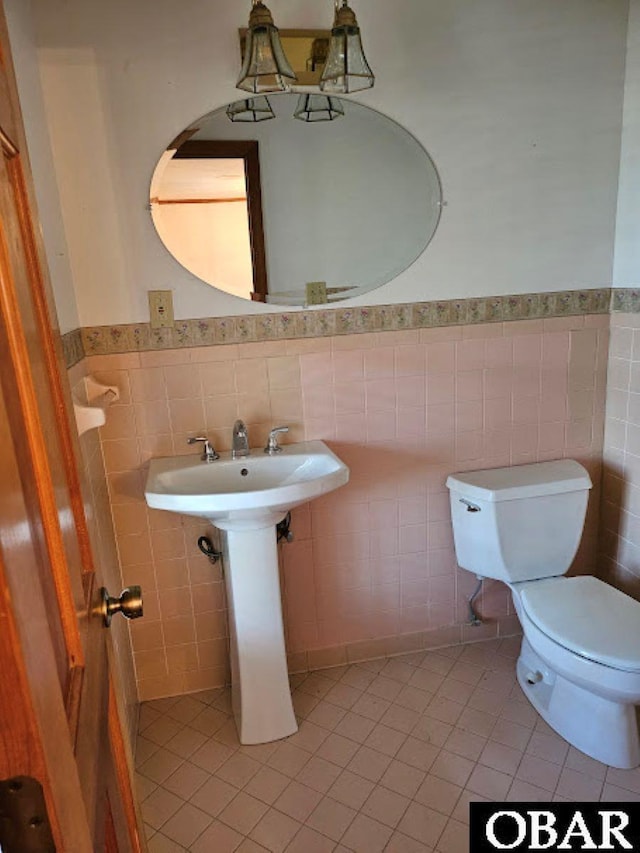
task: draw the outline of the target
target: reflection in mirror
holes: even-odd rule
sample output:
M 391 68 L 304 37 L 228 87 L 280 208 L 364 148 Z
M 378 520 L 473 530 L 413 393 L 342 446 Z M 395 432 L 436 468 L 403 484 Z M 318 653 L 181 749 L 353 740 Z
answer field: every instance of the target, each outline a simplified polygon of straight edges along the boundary
M 433 238 L 441 212 L 441 188 L 437 171 L 427 152 L 407 130 L 378 112 L 349 100 L 340 101 L 345 113 L 333 121 L 299 121 L 294 117 L 299 96 L 285 94 L 268 97 L 276 118 L 268 121 L 231 123 L 224 107 L 200 119 L 178 137 L 161 156 L 151 184 L 151 211 L 156 230 L 169 252 L 196 277 L 235 296 L 284 305 L 316 304 L 354 297 L 388 282 L 412 264 Z

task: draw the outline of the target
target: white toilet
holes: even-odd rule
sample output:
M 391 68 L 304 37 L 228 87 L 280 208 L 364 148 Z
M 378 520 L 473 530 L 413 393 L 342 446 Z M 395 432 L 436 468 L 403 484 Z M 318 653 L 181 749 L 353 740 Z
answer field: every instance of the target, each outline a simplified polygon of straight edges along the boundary
M 587 471 L 574 460 L 560 460 L 505 468 L 461 473 L 448 477 L 456 554 L 459 565 L 479 577 L 499 579 L 509 585 L 524 634 L 517 670 L 518 681 L 538 713 L 565 739 L 596 760 L 624 769 L 640 765 L 640 751 L 636 705 L 640 703 L 640 603 L 592 576 L 563 577 L 574 559 L 582 534 L 591 482 Z

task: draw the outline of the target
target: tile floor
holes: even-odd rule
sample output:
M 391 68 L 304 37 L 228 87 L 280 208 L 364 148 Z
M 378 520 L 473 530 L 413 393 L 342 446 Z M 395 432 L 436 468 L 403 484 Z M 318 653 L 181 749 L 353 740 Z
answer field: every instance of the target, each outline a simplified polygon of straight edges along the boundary
M 640 770 L 624 771 L 606 767 L 570 747 L 541 720 L 522 694 L 513 674 L 520 638 L 508 638 L 373 661 L 292 677 L 294 705 L 300 720 L 300 731 L 283 741 L 249 748 L 238 743 L 227 689 L 144 703 L 141 708 L 137 756 L 139 795 L 151 853 L 232 853 L 280 853 L 346 853 L 416 853 L 420 851 L 467 853 L 468 802 L 478 800 L 637 800 L 640 796 Z

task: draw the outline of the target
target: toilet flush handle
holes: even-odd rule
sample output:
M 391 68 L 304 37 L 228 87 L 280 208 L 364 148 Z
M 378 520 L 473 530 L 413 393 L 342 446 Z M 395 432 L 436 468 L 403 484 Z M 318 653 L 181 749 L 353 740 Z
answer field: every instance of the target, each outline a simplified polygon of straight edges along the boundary
M 477 505 L 464 498 L 460 498 L 460 503 L 464 504 L 467 508 L 467 512 L 480 512 L 481 508 Z

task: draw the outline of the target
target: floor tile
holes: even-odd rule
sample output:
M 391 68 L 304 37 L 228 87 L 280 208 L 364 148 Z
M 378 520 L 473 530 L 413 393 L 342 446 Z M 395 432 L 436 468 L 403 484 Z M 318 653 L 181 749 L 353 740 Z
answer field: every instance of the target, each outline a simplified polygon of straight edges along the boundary
M 234 853 L 243 841 L 242 835 L 226 825 L 214 820 L 213 822 L 192 845 L 190 849 L 192 853 L 211 853 L 211 851 L 216 851 L 216 853 Z
M 192 804 L 204 811 L 213 817 L 217 817 L 224 808 L 234 799 L 238 792 L 237 788 L 215 777 L 210 777 L 208 781 L 192 796 L 191 800 Z
M 214 740 L 209 740 L 204 744 L 191 755 L 189 759 L 191 763 L 210 773 L 215 773 L 227 760 L 233 756 L 234 751 L 228 747 Z
M 348 769 L 370 781 L 378 783 L 391 761 L 391 758 L 366 746 L 362 746 L 358 751 L 348 765 Z
M 321 793 L 326 793 L 336 780 L 341 772 L 341 768 L 314 755 L 298 774 L 296 778 L 300 782 Z
M 236 753 L 229 758 L 215 773 L 221 779 L 241 789 L 260 769 L 261 765 L 254 760 L 242 754 Z
M 328 794 L 330 797 L 356 810 L 360 810 L 368 798 L 375 787 L 374 783 L 348 770 L 344 770 L 329 789 Z
M 205 743 L 207 739 L 206 735 L 189 727 L 184 727 L 172 738 L 166 743 L 166 749 L 186 759 L 190 757 L 193 753 Z
M 447 817 L 440 813 L 420 804 L 412 802 L 400 823 L 398 829 L 415 840 L 434 848 L 447 823 Z
M 303 824 L 316 807 L 322 798 L 323 794 L 293 780 L 274 803 L 274 807 L 280 811 L 297 820 Z
M 328 736 L 316 753 L 318 758 L 322 758 L 335 764 L 341 767 L 346 767 L 359 749 L 359 744 L 334 732 Z
M 469 841 L 469 832 L 468 827 L 458 821 L 451 819 L 448 822 L 441 836 L 436 845 L 436 850 L 440 853 L 468 853 Z
M 264 816 L 253 830 L 250 837 L 273 853 L 281 853 L 290 843 L 301 827 L 301 823 L 271 808 Z
M 152 781 L 160 784 L 176 771 L 179 766 L 183 763 L 183 759 L 165 749 L 161 748 L 149 758 L 138 768 L 141 775 L 145 776 Z
M 447 751 L 469 759 L 469 760 L 476 761 L 487 743 L 486 739 L 480 736 L 455 727 L 443 745 Z
M 603 786 L 603 780 L 594 778 L 566 767 L 562 771 L 556 790 L 557 794 L 573 801 L 581 801 L 586 802 L 599 800 Z
M 499 743 L 495 741 L 489 740 L 485 746 L 478 760 L 479 763 L 490 768 L 514 775 L 522 759 L 523 755 L 521 751 Z
M 437 756 L 430 769 L 430 773 L 437 776 L 461 787 L 465 786 L 475 766 L 471 760 L 455 754 L 443 748 Z
M 165 822 L 178 811 L 183 804 L 183 800 L 173 793 L 162 788 L 158 788 L 153 792 L 141 803 L 140 807 L 143 821 L 155 829 L 160 829 Z
M 339 841 L 357 814 L 355 810 L 326 796 L 318 805 L 306 821 L 307 825 L 335 841 Z
M 187 800 L 210 778 L 208 773 L 195 765 L 185 762 L 177 768 L 175 772 L 164 781 L 163 787 L 184 799 Z
M 534 756 L 525 754 L 515 775 L 519 778 L 546 790 L 554 791 L 559 779 L 562 767 Z
M 288 742 L 282 742 L 278 746 L 269 761 L 269 766 L 292 778 L 296 776 L 304 766 L 308 763 L 310 756 L 307 751 L 299 748 Z
M 148 853 L 183 853 L 187 849 L 168 838 L 161 833 L 157 833 L 148 841 Z
M 243 835 L 248 835 L 253 828 L 269 808 L 267 804 L 241 791 L 237 795 L 219 814 L 218 819 Z
M 362 813 L 369 816 L 390 827 L 395 828 L 401 819 L 409 805 L 410 801 L 408 797 L 399 794 L 378 785 L 373 791 L 361 809 Z
M 244 790 L 249 794 L 266 803 L 271 806 L 278 797 L 290 783 L 291 778 L 269 767 L 262 767 L 246 786 Z
M 287 853 L 331 853 L 335 847 L 335 842 L 327 837 L 322 835 L 309 827 L 303 826 L 296 835 L 286 849 Z
M 416 768 L 425 772 L 431 768 L 439 753 L 439 748 L 430 743 L 409 736 L 396 755 L 397 759 Z
M 476 765 L 467 783 L 467 787 L 471 790 L 495 801 L 501 801 L 506 795 L 509 788 L 512 783 L 513 777 L 494 769 L 480 765 Z
M 452 813 L 462 792 L 462 788 L 452 783 L 433 775 L 429 774 L 424 781 L 416 793 L 415 797 L 415 801 L 434 809 L 448 816 Z
M 361 814 L 356 816 L 342 840 L 344 845 L 357 853 L 382 853 L 393 831 L 391 828 L 368 816 Z
M 562 766 L 565 762 L 569 749 L 569 744 L 555 733 L 547 734 L 534 730 L 527 744 L 526 753 Z
M 368 719 L 358 714 L 347 712 L 335 728 L 334 733 L 345 737 L 360 744 L 364 743 L 376 725 L 374 721 Z
M 297 733 L 288 738 L 288 742 L 297 748 L 314 754 L 328 736 L 328 731 L 305 719 L 301 724 Z
M 391 837 L 385 849 L 385 853 L 430 853 L 434 849 L 400 832 L 395 831 Z
M 317 725 L 330 731 L 332 731 L 335 727 L 346 714 L 346 710 L 330 703 L 324 701 L 320 701 L 309 714 L 307 719 Z
M 424 771 L 404 763 L 398 760 L 393 760 L 385 771 L 380 781 L 381 785 L 397 793 L 407 797 L 412 798 L 424 780 L 426 775 Z
M 533 734 L 530 728 L 522 726 L 514 722 L 501 718 L 496 721 L 490 735 L 492 740 L 522 751 L 526 750 L 526 748 Z
M 187 848 L 201 835 L 212 822 L 212 817 L 187 802 L 162 826 L 162 834 Z
M 523 801 L 542 802 L 551 800 L 552 796 L 552 792 L 529 783 L 521 779 L 515 778 L 506 796 L 506 801 L 513 802 Z
M 364 743 L 371 748 L 390 757 L 394 757 L 408 737 L 405 734 L 382 724 L 377 724 L 369 734 Z
M 423 740 L 436 746 L 443 746 L 453 731 L 453 725 L 432 718 L 424 714 L 418 721 L 411 732 L 411 736 Z
M 507 638 L 343 666 L 291 678 L 294 704 L 301 725 L 297 733 L 279 742 L 241 746 L 231 712 L 229 688 L 144 703 L 140 709 L 136 757 L 136 787 L 151 853 L 354 853 L 467 853 L 469 804 L 478 801 L 637 801 L 640 791 L 640 768 L 629 771 L 608 767 L 567 744 L 532 708 L 517 682 L 514 671 L 521 640 Z

